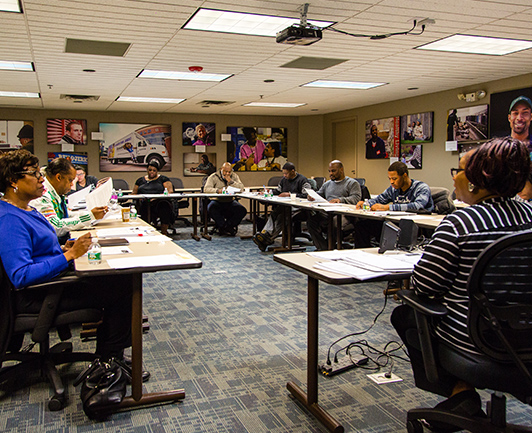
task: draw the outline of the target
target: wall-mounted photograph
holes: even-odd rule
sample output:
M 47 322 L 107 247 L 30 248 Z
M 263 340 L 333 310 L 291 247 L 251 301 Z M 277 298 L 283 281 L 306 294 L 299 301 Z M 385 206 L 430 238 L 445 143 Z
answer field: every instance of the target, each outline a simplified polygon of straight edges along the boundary
M 160 171 L 171 171 L 171 126 L 158 124 L 121 124 L 99 123 L 99 131 L 103 134 L 103 138 L 100 142 L 100 171 L 145 171 L 149 162 L 157 162 Z
M 235 171 L 281 171 L 283 166 L 287 161 L 287 128 L 261 127 L 227 127 L 227 133 L 231 135 L 231 140 L 227 142 L 227 161 L 231 162 Z
M 65 158 L 71 161 L 73 165 L 77 166 L 81 166 L 87 169 L 88 165 L 88 156 L 86 152 L 75 153 L 67 152 L 48 152 L 48 162 L 50 162 L 54 159 L 59 158 Z
M 47 119 L 47 138 L 48 144 L 55 145 L 87 145 L 87 120 L 71 119 Z
M 490 94 L 490 111 L 489 115 L 490 123 L 490 138 L 497 137 L 501 137 L 511 135 L 525 142 L 528 140 L 529 143 L 532 139 L 532 128 L 530 128 L 530 124 L 519 119 L 519 112 L 529 109 L 532 101 L 532 87 L 503 92 Z M 532 146 L 529 144 L 529 148 L 532 152 Z
M 422 169 L 422 149 L 423 145 L 419 144 L 401 144 L 401 154 L 399 160 L 405 163 L 409 169 Z
M 365 123 L 366 159 L 382 159 L 399 155 L 399 116 L 386 118 L 369 120 Z
M 183 153 L 183 170 L 184 176 L 204 176 L 212 174 L 216 171 L 216 153 L 195 153 L 191 152 L 189 153 Z
M 461 143 L 484 140 L 488 139 L 488 104 L 476 106 L 448 110 L 447 125 L 447 141 L 456 141 Z
M 0 120 L 0 153 L 6 151 L 23 148 L 34 154 L 34 143 L 33 138 L 34 134 L 33 121 L 22 121 Z
M 183 122 L 183 145 L 194 145 L 215 146 L 215 124 L 211 123 L 201 122 L 203 123 L 195 122 Z
M 401 144 L 412 144 L 433 142 L 433 124 L 434 112 L 423 112 L 425 113 L 420 113 L 405 115 L 401 116 Z

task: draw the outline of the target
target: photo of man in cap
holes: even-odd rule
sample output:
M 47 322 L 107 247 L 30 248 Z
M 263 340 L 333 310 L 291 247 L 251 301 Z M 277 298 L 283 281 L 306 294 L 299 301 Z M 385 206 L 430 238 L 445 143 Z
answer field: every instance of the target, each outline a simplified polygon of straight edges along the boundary
M 34 127 L 26 123 L 20 130 L 17 135 L 17 137 L 23 149 L 25 149 L 34 154 Z
M 530 126 L 532 114 L 532 103 L 531 99 L 525 96 L 519 96 L 511 102 L 509 110 L 508 119 L 511 130 L 511 137 L 520 140 L 527 146 L 530 151 L 532 151 L 530 140 Z

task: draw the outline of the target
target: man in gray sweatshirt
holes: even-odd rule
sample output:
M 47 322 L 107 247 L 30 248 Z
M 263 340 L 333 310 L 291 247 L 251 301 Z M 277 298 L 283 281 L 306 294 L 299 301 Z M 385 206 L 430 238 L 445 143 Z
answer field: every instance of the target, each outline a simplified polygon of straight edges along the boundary
M 330 180 L 324 183 L 317 193 L 331 203 L 344 203 L 356 205 L 362 196 L 360 184 L 355 179 L 345 176 L 344 169 L 342 162 L 338 160 L 333 160 L 329 165 L 328 171 L 329 171 Z M 327 231 L 328 216 L 324 211 L 312 211 L 306 224 L 315 246 L 319 250 L 326 250 L 328 246 L 328 242 L 324 235 Z M 342 228 L 350 222 L 344 217 L 342 217 Z

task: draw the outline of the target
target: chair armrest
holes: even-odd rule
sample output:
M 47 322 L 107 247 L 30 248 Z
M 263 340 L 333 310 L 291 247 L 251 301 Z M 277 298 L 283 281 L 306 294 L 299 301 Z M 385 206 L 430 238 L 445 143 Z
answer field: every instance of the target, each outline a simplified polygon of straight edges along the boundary
M 441 302 L 425 297 L 421 297 L 416 294 L 413 290 L 402 290 L 397 292 L 398 297 L 406 304 L 413 308 L 415 310 L 427 316 L 443 316 L 447 314 L 447 309 Z
M 64 286 L 78 283 L 82 279 L 75 275 L 66 275 L 64 276 L 60 276 L 53 279 L 49 281 L 41 283 L 31 285 L 26 287 L 26 289 L 33 290 L 48 290 L 51 288 L 58 286 Z

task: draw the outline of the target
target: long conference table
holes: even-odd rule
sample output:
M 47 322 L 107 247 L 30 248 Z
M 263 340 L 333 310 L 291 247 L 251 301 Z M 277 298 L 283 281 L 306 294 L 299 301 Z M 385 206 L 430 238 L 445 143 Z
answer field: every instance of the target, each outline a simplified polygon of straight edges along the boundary
M 322 407 L 318 404 L 318 360 L 319 338 L 319 281 L 334 285 L 356 284 L 363 282 L 370 282 L 409 278 L 410 272 L 395 273 L 370 279 L 361 279 L 315 268 L 315 263 L 325 260 L 313 257 L 305 253 L 285 253 L 273 255 L 274 260 L 307 276 L 307 313 L 308 317 L 307 328 L 307 389 L 305 393 L 296 383 L 291 381 L 287 383 L 287 389 L 294 397 L 330 431 L 336 433 L 344 433 L 344 427 Z M 377 254 L 377 247 L 363 250 Z
M 142 385 L 142 282 L 143 274 L 153 272 L 171 270 L 201 268 L 202 262 L 174 243 L 170 239 L 155 232 L 155 236 L 147 235 L 130 237 L 130 241 L 127 247 L 132 253 L 115 254 L 106 256 L 106 248 L 103 248 L 102 263 L 98 265 L 89 264 L 87 254 L 75 260 L 75 273 L 81 277 L 113 275 L 132 275 L 132 374 L 131 395 L 126 396 L 119 405 L 110 406 L 102 411 L 111 413 L 123 409 L 174 401 L 185 398 L 185 390 L 179 389 L 143 394 Z M 98 223 L 91 231 L 91 236 L 97 236 L 101 230 L 114 229 L 119 230 L 137 227 L 153 230 L 151 226 L 139 219 L 135 222 L 125 223 L 117 219 L 106 219 Z M 87 232 L 82 230 L 70 233 L 74 239 Z

